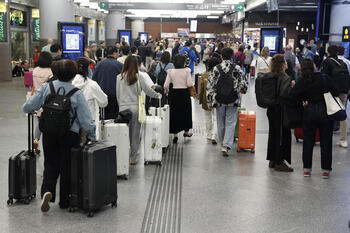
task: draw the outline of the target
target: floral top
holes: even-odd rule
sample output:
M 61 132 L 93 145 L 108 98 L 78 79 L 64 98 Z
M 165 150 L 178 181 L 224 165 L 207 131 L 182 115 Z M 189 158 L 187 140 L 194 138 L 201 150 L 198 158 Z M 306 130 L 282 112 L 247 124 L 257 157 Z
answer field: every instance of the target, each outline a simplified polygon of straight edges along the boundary
M 238 106 L 240 102 L 240 101 L 239 97 L 234 103 L 228 105 L 220 104 L 216 101 L 216 86 L 220 77 L 220 73 L 218 67 L 216 66 L 211 72 L 208 80 L 207 87 L 207 103 L 209 107 L 230 106 Z M 239 94 L 241 91 L 246 92 L 248 87 L 248 86 L 247 82 L 244 77 L 242 69 L 239 66 L 235 65 L 232 76 L 234 80 L 233 84 L 235 89 Z M 228 60 L 224 60 L 221 64 L 217 65 L 222 67 L 223 72 L 227 73 L 234 64 L 230 61 Z

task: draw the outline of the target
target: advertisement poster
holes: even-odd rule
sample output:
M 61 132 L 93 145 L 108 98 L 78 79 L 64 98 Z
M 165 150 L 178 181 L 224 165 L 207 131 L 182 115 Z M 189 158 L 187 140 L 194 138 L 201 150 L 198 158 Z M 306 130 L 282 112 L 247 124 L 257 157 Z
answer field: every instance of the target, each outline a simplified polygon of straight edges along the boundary
M 282 48 L 283 44 L 283 32 L 281 32 L 281 28 L 261 28 L 261 46 L 264 47 L 269 47 L 271 57 L 272 56 L 276 54 L 279 53 Z
M 179 38 L 184 37 L 189 37 L 190 31 L 190 29 L 188 28 L 179 28 L 177 29 L 178 33 L 178 37 L 181 37 Z
M 84 32 L 83 25 L 75 25 L 77 26 L 71 25 L 62 25 L 62 33 L 63 53 L 63 57 L 66 59 L 70 59 L 75 60 L 80 57 L 84 56 Z
M 40 10 L 38 9 L 32 9 L 32 29 L 33 41 L 40 41 Z
M 148 41 L 148 33 L 146 32 L 140 32 L 139 34 L 140 40 L 141 42 L 145 42 L 147 45 Z
M 277 40 L 276 36 L 265 36 L 264 39 L 264 47 L 268 47 L 271 51 L 276 51 L 276 38 Z
M 103 21 L 99 21 L 98 26 L 98 31 L 99 41 L 105 41 L 105 23 Z
M 121 41 L 122 39 L 123 38 L 124 38 L 126 42 L 130 45 L 131 43 L 131 30 L 118 30 L 119 40 L 117 41 Z
M 190 23 L 190 32 L 197 32 L 197 20 L 191 20 Z
M 7 30 L 7 14 L 8 13 L 0 12 L 0 42 L 7 42 L 8 39 L 6 38 L 8 37 Z
M 91 42 L 95 42 L 96 40 L 96 27 L 95 25 L 96 21 L 92 19 L 88 20 L 88 41 Z

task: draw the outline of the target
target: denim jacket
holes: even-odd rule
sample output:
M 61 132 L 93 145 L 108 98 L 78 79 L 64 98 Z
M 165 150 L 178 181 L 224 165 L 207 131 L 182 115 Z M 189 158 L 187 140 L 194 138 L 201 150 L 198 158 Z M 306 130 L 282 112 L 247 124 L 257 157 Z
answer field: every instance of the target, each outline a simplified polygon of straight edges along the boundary
M 90 140 L 96 140 L 96 135 L 95 133 L 96 127 L 94 122 L 87 102 L 82 92 L 78 90 L 71 98 L 72 110 L 70 114 L 72 120 L 76 112 L 76 118 L 73 123 L 71 129 L 72 132 L 79 133 L 81 127 L 86 131 L 88 136 Z M 26 113 L 31 113 L 40 109 L 44 103 L 45 99 L 50 93 L 50 88 L 47 82 L 41 88 L 37 90 L 33 96 L 23 105 L 23 111 Z M 76 87 L 69 82 L 62 82 L 58 80 L 53 81 L 56 92 L 60 87 L 64 88 L 66 94 L 74 88 Z

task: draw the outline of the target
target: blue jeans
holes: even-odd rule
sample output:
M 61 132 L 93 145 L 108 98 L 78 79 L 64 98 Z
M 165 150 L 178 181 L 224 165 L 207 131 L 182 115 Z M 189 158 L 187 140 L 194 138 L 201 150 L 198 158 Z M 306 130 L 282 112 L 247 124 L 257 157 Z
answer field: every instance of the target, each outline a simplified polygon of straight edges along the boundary
M 218 107 L 216 108 L 217 114 L 217 124 L 219 141 L 220 141 L 222 146 L 225 147 L 232 149 L 234 140 L 234 136 L 237 119 L 237 107 L 231 106 L 221 106 L 223 107 Z

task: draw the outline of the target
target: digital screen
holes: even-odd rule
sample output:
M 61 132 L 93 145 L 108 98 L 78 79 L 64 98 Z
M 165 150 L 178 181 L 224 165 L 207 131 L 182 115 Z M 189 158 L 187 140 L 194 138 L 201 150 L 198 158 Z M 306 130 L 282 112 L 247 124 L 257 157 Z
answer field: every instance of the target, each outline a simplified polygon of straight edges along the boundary
M 63 57 L 66 59 L 76 60 L 78 58 L 84 56 L 84 30 L 83 25 L 70 26 L 66 25 L 62 25 L 62 33 L 63 53 Z
M 0 42 L 7 42 L 7 13 L 4 13 L 0 12 Z
M 282 40 L 283 38 L 279 38 L 280 34 L 280 30 L 278 29 L 261 29 L 262 48 L 265 47 L 269 47 L 271 57 L 272 56 L 278 53 L 279 53 L 280 48 L 279 47 L 280 41 L 279 41 L 280 39 Z
M 148 41 L 148 33 L 144 32 L 140 32 L 139 35 L 140 40 L 141 42 L 145 42 L 147 45 Z
M 123 40 L 121 39 L 124 38 L 127 43 L 129 43 L 130 46 L 131 42 L 131 31 L 127 30 L 119 30 L 119 41 Z
M 15 26 L 23 26 L 23 27 L 27 26 L 27 13 L 23 11 L 14 9 L 10 9 L 10 25 Z
M 197 20 L 191 20 L 190 23 L 190 32 L 197 32 Z

